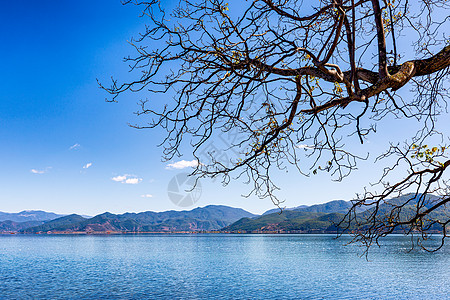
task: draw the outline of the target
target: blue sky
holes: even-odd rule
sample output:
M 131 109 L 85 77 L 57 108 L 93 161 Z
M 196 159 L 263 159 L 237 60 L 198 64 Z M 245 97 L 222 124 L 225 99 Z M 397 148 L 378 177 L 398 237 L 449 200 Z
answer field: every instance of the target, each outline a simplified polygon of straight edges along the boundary
M 17 0 L 0 2 L 1 65 L 0 80 L 0 167 L 0 211 L 16 212 L 27 209 L 39 209 L 61 213 L 77 213 L 94 215 L 106 211 L 117 213 L 147 211 L 178 210 L 183 209 L 170 202 L 167 193 L 167 186 L 172 177 L 183 170 L 167 167 L 181 160 L 191 161 L 192 157 L 187 150 L 182 158 L 167 163 L 161 161 L 162 149 L 157 146 L 164 136 L 162 130 L 135 130 L 126 124 L 136 122 L 137 99 L 131 95 L 123 96 L 118 103 L 105 103 L 106 93 L 97 87 L 97 78 L 105 82 L 113 75 L 127 74 L 127 67 L 121 59 L 134 51 L 126 42 L 143 28 L 145 20 L 139 17 L 139 8 L 132 6 L 122 6 L 119 0 L 87 1 L 25 1 Z M 280 198 L 286 200 L 284 205 L 291 206 L 326 202 L 333 199 L 351 199 L 369 181 L 374 181 L 378 175 L 371 162 L 361 164 L 359 171 L 342 183 L 333 183 L 326 174 L 306 178 L 296 174 L 278 175 L 277 180 L 281 188 Z M 241 198 L 250 189 L 241 182 L 234 182 L 223 188 L 220 183 L 206 180 L 202 182 L 202 194 L 198 202 L 187 209 L 210 204 L 221 204 L 240 207 L 258 214 L 274 207 L 269 199 Z M 404 137 L 404 129 L 389 122 L 379 127 L 381 132 L 369 140 L 371 152 L 379 153 L 391 138 L 396 139 Z M 358 144 L 356 136 L 350 143 Z

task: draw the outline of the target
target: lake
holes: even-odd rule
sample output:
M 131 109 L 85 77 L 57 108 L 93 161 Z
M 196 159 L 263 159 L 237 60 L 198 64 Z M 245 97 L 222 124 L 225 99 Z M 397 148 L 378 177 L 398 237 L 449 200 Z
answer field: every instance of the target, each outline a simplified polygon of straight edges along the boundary
M 392 236 L 385 239 L 381 248 L 373 247 L 367 259 L 359 256 L 363 250 L 355 245 L 343 246 L 348 237 L 336 240 L 334 235 L 250 235 L 188 234 L 183 235 L 118 235 L 104 236 L 82 235 L 0 235 L 0 299 L 212 299 L 448 299 L 450 294 L 450 247 L 446 246 L 437 253 L 430 253 L 420 250 L 407 251 L 411 247 L 409 238 L 401 236 Z

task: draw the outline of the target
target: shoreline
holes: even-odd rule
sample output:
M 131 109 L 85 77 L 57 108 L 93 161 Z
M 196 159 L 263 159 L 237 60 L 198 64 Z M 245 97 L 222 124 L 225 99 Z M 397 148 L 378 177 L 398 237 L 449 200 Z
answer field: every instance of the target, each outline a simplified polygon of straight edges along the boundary
M 152 231 L 147 232 L 141 231 L 97 231 L 93 232 L 75 231 L 54 231 L 50 232 L 38 232 L 34 233 L 18 232 L 0 232 L 0 235 L 124 235 L 131 234 L 135 235 L 140 234 L 159 234 L 163 235 L 178 234 L 239 234 L 336 234 L 338 233 L 335 231 L 293 231 L 288 232 L 278 231 L 217 231 Z
M 80 232 L 63 231 L 47 232 L 28 233 L 18 232 L 0 232 L 0 235 L 29 235 L 27 236 L 34 235 L 175 235 L 179 234 L 184 235 L 213 234 L 234 235 L 238 234 L 243 235 L 253 235 L 257 234 L 278 235 L 295 235 L 302 234 L 309 235 L 318 234 L 331 235 L 329 234 L 338 235 L 350 235 L 355 232 L 348 232 L 342 233 L 335 231 L 331 231 L 311 230 L 309 231 L 291 231 L 287 232 L 279 231 L 250 231 L 246 232 L 242 231 L 237 232 L 221 231 L 174 231 L 142 232 L 134 232 L 126 231 L 128 232 L 112 231 L 84 232 L 80 231 Z M 429 234 L 444 234 L 440 231 L 430 231 Z M 402 232 L 394 232 L 394 234 L 406 235 Z

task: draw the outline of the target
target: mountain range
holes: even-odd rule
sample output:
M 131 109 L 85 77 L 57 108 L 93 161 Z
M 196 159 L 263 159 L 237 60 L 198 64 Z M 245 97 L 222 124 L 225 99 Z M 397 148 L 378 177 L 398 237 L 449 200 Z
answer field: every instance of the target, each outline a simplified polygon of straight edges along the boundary
M 222 229 L 224 232 L 296 232 L 307 233 L 318 232 L 325 233 L 338 231 L 336 225 L 343 219 L 344 215 L 351 207 L 351 202 L 340 200 L 336 200 L 322 204 L 284 209 L 282 213 L 278 212 L 270 213 L 274 210 L 269 211 L 258 217 L 254 218 L 244 218 Z M 411 218 L 416 212 L 416 205 L 419 200 L 419 196 L 414 197 L 411 193 L 396 198 L 388 199 L 378 207 L 377 216 L 378 219 L 388 218 L 388 216 L 393 207 L 398 206 L 402 206 L 400 218 L 406 220 Z M 429 216 L 435 219 L 447 220 L 450 212 L 449 209 L 443 206 L 430 213 Z M 357 210 L 357 217 L 361 220 L 373 213 L 374 208 L 366 209 L 361 208 Z M 440 198 L 433 195 L 427 195 L 424 210 L 434 205 Z M 433 230 L 443 230 L 438 225 L 429 228 Z M 356 227 L 350 226 L 349 230 L 356 229 Z
M 23 222 L 18 222 L 11 220 L 7 220 L 0 222 L 0 232 L 26 233 L 61 232 L 71 233 L 74 232 L 163 232 L 186 231 L 207 231 L 218 230 L 244 217 L 255 217 L 257 216 L 242 209 L 218 205 L 211 205 L 202 208 L 198 208 L 188 211 L 181 211 L 149 212 L 136 213 L 114 214 L 108 212 L 89 218 L 74 214 L 64 216 L 48 213 L 46 220 L 39 219 Z M 14 218 L 18 214 L 8 214 Z
M 334 232 L 338 229 L 334 225 L 339 222 L 351 206 L 351 201 L 336 200 L 325 203 L 308 206 L 304 205 L 291 208 L 269 210 L 261 215 L 256 215 L 242 209 L 219 205 L 212 205 L 187 211 L 177 211 L 129 213 L 119 214 L 105 213 L 92 217 L 83 216 L 74 214 L 70 215 L 61 215 L 39 211 L 25 211 L 18 213 L 0 213 L 0 233 L 74 233 L 137 232 L 189 232 L 210 231 L 235 232 Z M 379 207 L 379 214 L 387 213 L 393 204 L 404 203 L 409 194 L 401 197 L 392 199 Z M 417 200 L 413 199 L 405 207 L 403 214 L 404 218 L 415 209 L 414 205 Z M 448 209 L 443 208 L 433 212 L 433 218 L 448 215 Z M 358 214 L 362 219 L 365 214 L 370 214 L 371 210 L 359 209 Z M 434 196 L 430 195 L 429 202 L 433 203 Z

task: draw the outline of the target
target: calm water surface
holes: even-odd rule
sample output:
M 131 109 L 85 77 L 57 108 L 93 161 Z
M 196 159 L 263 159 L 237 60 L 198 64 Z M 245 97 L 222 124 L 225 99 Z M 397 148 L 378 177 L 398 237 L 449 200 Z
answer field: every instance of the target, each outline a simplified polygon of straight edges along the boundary
M 362 250 L 356 246 L 342 246 L 346 239 L 335 240 L 333 235 L 128 235 L 106 236 L 51 236 L 0 235 L 0 299 L 136 299 L 141 298 L 156 299 L 450 299 L 450 246 L 446 247 L 438 252 L 432 254 L 417 250 L 409 252 L 411 242 L 405 237 L 395 236 L 387 238 L 381 248 L 373 248 L 369 255 L 369 261 L 358 256 Z

